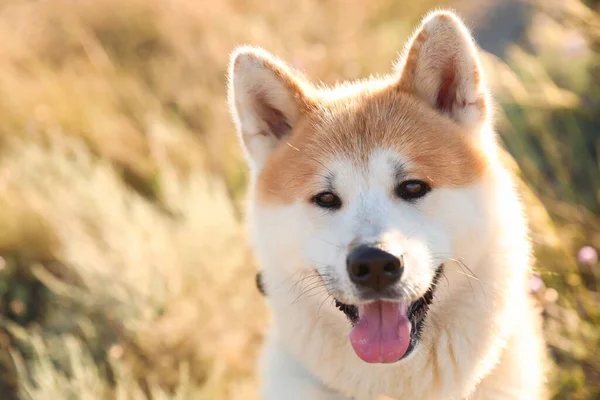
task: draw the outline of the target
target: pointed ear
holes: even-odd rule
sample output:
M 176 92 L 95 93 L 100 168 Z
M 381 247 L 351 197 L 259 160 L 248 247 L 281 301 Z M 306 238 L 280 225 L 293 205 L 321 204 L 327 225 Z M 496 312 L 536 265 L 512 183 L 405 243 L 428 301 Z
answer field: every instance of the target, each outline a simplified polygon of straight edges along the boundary
M 290 134 L 300 115 L 307 110 L 310 102 L 308 91 L 309 87 L 305 80 L 279 60 L 267 52 L 259 48 L 249 47 L 241 47 L 232 53 L 229 74 L 229 103 L 240 139 L 253 168 L 257 170 L 261 169 L 270 153 L 284 138 Z
M 446 114 L 460 124 L 472 127 L 482 123 L 487 118 L 488 106 L 486 87 L 475 44 L 468 30 L 460 19 L 451 12 L 439 11 L 428 15 L 409 42 L 406 49 L 397 66 L 400 70 L 399 89 L 417 96 L 442 113 Z

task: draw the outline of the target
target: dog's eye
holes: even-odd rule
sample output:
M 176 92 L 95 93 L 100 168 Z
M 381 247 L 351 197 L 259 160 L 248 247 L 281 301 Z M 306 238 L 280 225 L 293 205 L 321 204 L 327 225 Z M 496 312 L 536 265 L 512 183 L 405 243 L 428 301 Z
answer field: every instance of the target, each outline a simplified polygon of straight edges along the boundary
M 342 206 L 341 200 L 338 196 L 330 192 L 323 192 L 318 194 L 313 198 L 313 202 L 320 207 L 330 209 L 338 209 Z
M 401 198 L 405 200 L 411 200 L 416 199 L 422 197 L 430 191 L 431 187 L 426 183 L 422 181 L 416 180 L 409 180 L 401 183 L 396 189 L 396 194 Z

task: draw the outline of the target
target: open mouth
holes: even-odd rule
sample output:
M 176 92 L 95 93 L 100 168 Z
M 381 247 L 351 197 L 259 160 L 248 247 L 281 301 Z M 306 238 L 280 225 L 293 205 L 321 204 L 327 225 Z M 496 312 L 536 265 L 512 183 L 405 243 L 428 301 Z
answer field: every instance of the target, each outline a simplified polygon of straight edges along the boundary
M 428 290 L 423 296 L 408 305 L 399 302 L 379 300 L 359 306 L 345 304 L 336 300 L 336 307 L 345 314 L 353 325 L 350 335 L 350 341 L 357 355 L 364 361 L 370 363 L 392 363 L 401 360 L 409 355 L 414 349 L 419 341 L 429 307 L 433 299 L 435 289 L 443 270 L 443 264 L 437 268 L 436 273 Z

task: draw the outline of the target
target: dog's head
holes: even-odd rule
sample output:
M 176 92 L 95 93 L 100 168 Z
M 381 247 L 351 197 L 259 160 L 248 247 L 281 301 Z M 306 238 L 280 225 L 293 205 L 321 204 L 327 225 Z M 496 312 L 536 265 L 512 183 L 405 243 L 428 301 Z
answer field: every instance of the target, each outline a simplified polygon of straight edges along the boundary
M 484 183 L 494 139 L 488 128 L 490 107 L 474 43 L 464 25 L 452 13 L 438 12 L 427 17 L 410 41 L 391 76 L 364 81 L 333 88 L 316 87 L 277 58 L 258 48 L 242 47 L 233 53 L 230 72 L 230 100 L 238 131 L 252 170 L 252 223 L 256 250 L 265 271 L 266 292 L 281 284 L 294 301 L 303 301 L 302 297 L 320 296 L 314 307 L 330 307 L 321 301 L 321 288 L 332 300 L 330 309 L 350 320 L 349 339 L 358 356 L 366 362 L 394 362 L 406 357 L 417 344 L 423 324 L 448 260 L 459 262 L 468 254 L 481 252 L 490 230 L 486 221 Z M 308 276 L 318 278 L 307 285 L 297 284 Z

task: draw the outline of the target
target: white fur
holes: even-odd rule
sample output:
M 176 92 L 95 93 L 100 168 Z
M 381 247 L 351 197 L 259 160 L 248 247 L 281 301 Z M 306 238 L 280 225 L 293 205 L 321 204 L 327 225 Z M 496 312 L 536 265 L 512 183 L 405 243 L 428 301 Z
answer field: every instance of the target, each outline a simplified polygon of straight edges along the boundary
M 303 202 L 290 206 L 274 207 L 252 206 L 252 237 L 266 281 L 269 305 L 273 311 L 274 325 L 266 343 L 266 352 L 262 361 L 262 375 L 265 380 L 264 393 L 265 399 L 339 398 L 340 394 L 361 400 L 370 400 L 382 395 L 405 399 L 463 399 L 474 391 L 477 384 L 498 361 L 505 340 L 511 336 L 527 302 L 524 289 L 528 263 L 528 251 L 524 221 L 509 178 L 503 174 L 462 189 L 442 189 L 434 191 L 418 205 L 406 205 L 391 196 L 390 183 L 381 177 L 389 176 L 388 152 L 375 152 L 367 170 L 359 171 L 348 161 L 335 161 L 328 167 L 339 174 L 339 186 L 349 206 L 337 213 L 327 214 Z M 430 254 L 444 254 L 463 261 L 471 271 L 461 269 L 459 265 L 446 259 L 446 280 L 442 280 L 427 318 L 423 337 L 419 345 L 407 359 L 393 365 L 368 365 L 358 358 L 349 343 L 348 336 L 350 325 L 343 314 L 334 308 L 323 287 L 313 287 L 316 280 L 303 278 L 313 267 L 326 275 L 333 275 L 340 281 L 336 289 L 346 297 L 336 296 L 343 301 L 354 301 L 352 287 L 345 274 L 345 258 L 349 242 L 358 237 L 371 238 L 390 231 L 397 232 L 407 256 L 406 274 L 411 277 L 412 284 L 422 295 L 436 265 Z M 520 350 L 523 360 L 536 357 L 540 349 L 534 346 Z M 322 392 L 322 397 L 304 397 L 305 390 Z M 301 371 L 301 375 L 319 377 L 302 379 L 290 370 Z M 452 347 L 455 363 L 448 359 L 448 347 Z M 529 324 L 521 322 L 519 329 L 527 330 Z M 532 381 L 523 383 L 524 387 L 537 385 Z M 431 354 L 438 352 L 438 366 Z M 337 394 L 331 394 L 324 388 L 333 388 Z M 435 369 L 438 383 L 434 385 Z M 517 393 L 524 388 L 513 387 Z
M 260 201 L 255 184 L 260 175 L 260 169 L 278 143 L 272 138 L 249 139 L 261 123 L 252 112 L 251 94 L 255 84 L 268 91 L 272 103 L 293 120 L 297 116 L 290 106 L 296 100 L 274 75 L 261 70 L 261 64 L 242 60 L 234 73 L 231 97 L 238 127 L 253 163 L 248 214 L 251 238 L 263 275 L 267 298 L 273 317 L 260 363 L 263 396 L 265 400 L 338 399 L 374 400 L 383 395 L 398 399 L 531 399 L 541 396 L 543 347 L 537 331 L 537 318 L 527 295 L 526 284 L 530 263 L 530 251 L 525 218 L 510 176 L 495 157 L 493 136 L 480 110 L 453 110 L 452 118 L 482 135 L 482 151 L 488 153 L 489 171 L 468 186 L 434 188 L 429 194 L 413 203 L 401 200 L 393 193 L 397 182 L 394 166 L 403 165 L 403 180 L 419 177 L 406 154 L 385 147 L 373 149 L 364 164 L 343 153 L 324 161 L 322 170 L 333 173 L 335 189 L 344 204 L 338 211 L 326 211 L 303 199 L 290 204 Z M 345 315 L 335 308 L 332 296 L 348 304 L 361 303 L 346 271 L 346 259 L 351 243 L 365 243 L 383 240 L 404 256 L 405 268 L 399 287 L 405 288 L 406 300 L 411 301 L 423 295 L 431 284 L 437 265 L 445 263 L 444 277 L 439 281 L 419 343 L 409 356 L 394 364 L 368 364 L 359 359 L 351 346 L 348 336 L 351 326 Z M 485 92 L 464 74 L 476 66 L 473 44 L 454 20 L 429 18 L 424 27 L 434 40 L 453 43 L 462 76 L 456 95 L 470 103 Z M 415 76 L 435 68 L 435 52 L 448 50 L 435 43 L 426 44 L 430 58 L 419 61 Z M 431 103 L 436 89 L 435 73 L 425 86 L 416 85 L 417 95 Z

